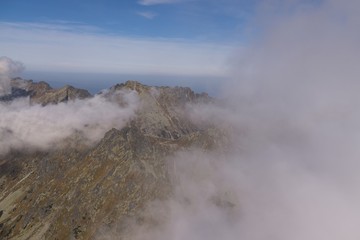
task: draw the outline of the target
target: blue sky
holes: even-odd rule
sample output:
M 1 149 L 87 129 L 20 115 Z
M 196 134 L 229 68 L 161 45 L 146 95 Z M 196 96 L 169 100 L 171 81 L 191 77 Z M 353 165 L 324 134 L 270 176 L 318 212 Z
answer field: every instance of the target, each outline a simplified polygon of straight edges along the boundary
M 319 2 L 319 0 L 187 0 L 63 0 L 59 1 L 45 0 L 0 0 L 0 56 L 6 56 L 14 60 L 23 62 L 25 66 L 25 76 L 38 80 L 52 81 L 52 74 L 58 82 L 62 72 L 66 73 L 67 83 L 79 82 L 81 72 L 85 78 L 96 82 L 93 76 L 105 79 L 116 76 L 136 79 L 156 82 L 159 79 L 187 79 L 186 85 L 194 79 L 212 79 L 211 84 L 227 78 L 231 59 L 245 48 L 249 41 L 251 34 L 258 31 L 254 24 L 260 6 L 271 2 L 281 8 L 288 2 Z M 174 85 L 174 82 L 161 82 L 160 84 Z M 47 76 L 47 79 L 37 79 L 42 76 Z M 71 73 L 77 76 L 71 80 Z
M 56 82 L 60 85 L 64 82 L 86 88 L 91 83 L 95 90 L 107 87 L 116 82 L 125 81 L 130 78 L 150 84 L 171 85 L 206 86 L 199 90 L 213 91 L 231 74 L 228 68 L 234 68 L 234 56 L 238 58 L 254 40 L 261 41 L 261 31 L 259 26 L 266 28 L 268 19 L 273 23 L 280 19 L 287 19 L 281 15 L 291 14 L 311 8 L 322 2 L 323 0 L 63 0 L 59 1 L 43 0 L 0 0 L 0 56 L 6 56 L 14 60 L 23 62 L 26 69 L 22 76 L 26 78 Z M 324 0 L 330 4 L 335 4 L 337 0 Z
M 74 23 L 90 25 L 101 29 L 109 33 L 132 36 L 198 39 L 210 41 L 227 41 L 235 34 L 234 30 L 240 27 L 253 10 L 253 6 L 256 1 L 248 0 L 224 0 L 220 1 L 210 0 L 121 0 L 64 0 L 60 1 L 38 0 L 2 0 L 2 6 L 0 10 L 0 21 L 19 22 Z
M 337 0 L 60 0 L 0 0 L 0 56 L 5 56 L 23 63 L 26 69 L 22 76 L 36 80 L 64 82 L 72 84 L 81 83 L 81 87 L 86 87 L 86 80 L 91 78 L 93 86 L 103 82 L 99 89 L 115 82 L 128 80 L 128 77 L 151 84 L 207 86 L 211 84 L 214 89 L 229 75 L 229 68 L 235 68 L 231 61 L 256 40 L 261 40 L 261 31 L 258 26 L 266 27 L 268 18 L 272 24 L 281 15 L 292 14 L 293 8 L 297 11 L 302 12 L 303 7 L 315 6 L 323 1 L 333 4 Z M 169 79 L 169 81 L 159 81 L 159 79 Z
M 26 68 L 25 75 L 35 79 L 45 75 L 33 74 L 38 72 L 55 73 L 59 79 L 59 73 L 67 73 L 108 74 L 121 74 L 138 78 L 142 76 L 173 76 L 177 79 L 182 76 L 187 79 L 208 77 L 214 79 L 222 79 L 226 77 L 228 59 L 232 53 L 240 48 L 244 42 L 243 33 L 249 20 L 253 14 L 256 1 L 250 0 L 95 0 L 63 0 L 59 1 L 41 0 L 1 0 L 0 17 L 0 55 L 9 57 L 14 60 L 23 62 Z

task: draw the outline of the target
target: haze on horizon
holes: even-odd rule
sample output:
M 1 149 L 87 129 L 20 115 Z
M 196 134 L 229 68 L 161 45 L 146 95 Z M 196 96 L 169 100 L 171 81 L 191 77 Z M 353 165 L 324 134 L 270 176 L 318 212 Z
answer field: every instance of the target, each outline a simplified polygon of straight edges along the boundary
M 150 79 L 155 83 L 158 75 L 160 79 L 165 76 L 184 79 L 191 84 L 187 79 L 196 81 L 207 78 L 221 80 L 227 77 L 227 60 L 231 53 L 242 46 L 242 27 L 250 17 L 254 7 L 252 1 L 237 1 L 227 0 L 222 2 L 201 0 L 197 1 L 137 1 L 133 0 L 119 1 L 110 0 L 98 2 L 94 1 L 69 1 L 51 2 L 43 0 L 26 1 L 22 0 L 15 1 L 4 1 L 0 10 L 0 55 L 21 62 L 27 67 L 23 75 L 32 78 L 40 78 L 45 75 L 50 77 L 49 81 L 58 81 L 59 75 L 71 79 L 75 85 L 78 80 L 82 86 L 86 86 L 75 76 L 81 74 L 85 80 L 93 74 L 99 76 L 99 82 L 111 75 L 120 76 L 132 76 L 138 80 L 144 76 L 154 76 Z M 173 80 L 168 79 L 169 86 Z M 232 8 L 240 8 L 234 12 Z M 176 84 L 181 85 L 179 79 Z M 160 81 L 165 85 L 166 81 Z

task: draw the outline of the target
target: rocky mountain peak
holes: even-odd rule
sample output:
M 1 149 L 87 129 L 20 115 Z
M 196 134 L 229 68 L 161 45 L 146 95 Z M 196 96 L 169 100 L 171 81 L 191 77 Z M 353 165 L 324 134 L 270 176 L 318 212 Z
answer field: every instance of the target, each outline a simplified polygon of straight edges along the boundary
M 61 102 L 66 102 L 70 100 L 81 99 L 83 99 L 88 98 L 92 96 L 87 90 L 75 88 L 75 87 L 68 85 L 58 89 L 54 89 L 52 88 L 47 84 L 43 82 L 38 83 L 40 84 L 30 84 L 29 89 L 31 92 L 31 101 L 34 103 L 39 103 L 43 105 L 60 103 Z
M 69 85 L 67 85 L 61 88 L 57 89 L 52 88 L 49 84 L 43 81 L 37 82 L 32 81 L 34 80 L 26 80 L 19 78 L 15 78 L 11 80 L 11 84 L 12 90 L 11 94 L 0 97 L 0 101 L 10 101 L 17 98 L 21 97 L 30 96 L 30 99 L 33 104 L 39 104 L 43 105 L 52 104 L 56 104 L 62 102 L 66 102 L 70 100 L 90 98 L 92 95 L 88 91 L 83 89 L 79 89 Z
M 196 94 L 190 88 L 178 87 L 157 87 L 147 86 L 135 81 L 128 81 L 111 87 L 104 95 L 111 101 L 113 95 L 123 91 L 135 91 L 140 103 L 135 115 L 122 129 L 110 128 L 98 142 L 90 145 L 84 144 L 81 135 L 74 134 L 56 145 L 65 146 L 48 150 L 24 151 L 13 151 L 0 158 L 0 239 L 93 239 L 105 229 L 117 226 L 126 230 L 129 218 L 141 222 L 141 212 L 148 203 L 156 199 L 166 198 L 171 192 L 171 180 L 167 159 L 179 150 L 197 147 L 205 151 L 218 147 L 221 139 L 226 139 L 221 131 L 207 126 L 199 126 L 188 118 L 186 111 L 187 105 L 199 102 L 210 102 L 215 100 L 204 94 Z M 27 92 L 33 104 L 49 105 L 76 99 L 93 98 L 87 91 L 69 86 L 54 90 L 46 82 L 37 82 L 15 79 L 14 86 Z M 121 235 L 130 239 L 123 230 Z

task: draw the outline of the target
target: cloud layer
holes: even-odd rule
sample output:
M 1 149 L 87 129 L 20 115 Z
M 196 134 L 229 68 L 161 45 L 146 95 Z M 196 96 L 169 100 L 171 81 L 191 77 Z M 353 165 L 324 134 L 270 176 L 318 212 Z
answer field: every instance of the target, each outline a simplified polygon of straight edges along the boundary
M 156 13 L 149 11 L 140 11 L 142 12 L 137 12 L 138 15 L 148 19 L 154 19 L 157 15 Z
M 353 1 L 344 1 L 342 7 L 335 1 L 325 1 L 312 5 L 299 1 L 274 1 L 287 4 L 287 12 L 277 12 L 285 5 L 269 4 L 263 5 L 255 22 L 262 30 L 245 55 L 233 56 L 233 79 L 224 90 L 224 95 L 228 100 L 227 108 L 204 105 L 190 107 L 194 121 L 215 123 L 218 127 L 231 128 L 232 143 L 231 150 L 227 154 L 197 150 L 179 153 L 168 161 L 178 167 L 173 177 L 176 181 L 174 194 L 168 201 L 152 204 L 148 209 L 149 215 L 161 224 L 136 226 L 134 233 L 136 240 L 198 239 L 290 240 L 315 239 L 319 240 L 358 239 L 360 235 L 358 224 L 360 220 L 359 159 L 360 126 L 359 63 L 360 54 L 358 44 L 360 35 L 356 28 L 358 17 L 354 13 L 357 3 Z
M 164 4 L 171 4 L 180 2 L 182 0 L 141 0 L 137 2 L 139 3 L 139 4 L 147 6 L 153 5 Z
M 11 23 L 0 22 L 0 30 L 3 34 L 0 38 L 0 53 L 21 60 L 27 67 L 28 71 L 107 73 L 134 74 L 160 74 L 206 76 L 223 76 L 225 72 L 224 65 L 226 58 L 232 47 L 227 45 L 189 41 L 178 39 L 146 38 L 126 37 L 104 34 L 98 29 L 82 25 L 78 26 L 62 24 Z
M 112 128 L 122 128 L 135 114 L 138 104 L 138 98 L 136 92 L 119 92 L 115 94 L 125 102 L 127 106 L 121 106 L 114 101 L 112 101 L 102 95 L 97 95 L 90 99 L 78 100 L 52 105 L 43 106 L 39 105 L 29 105 L 29 98 L 24 98 L 8 103 L 0 103 L 0 155 L 8 153 L 11 150 L 48 150 L 61 145 L 63 140 L 76 134 L 82 137 L 84 142 L 91 144 L 101 139 L 105 133 Z

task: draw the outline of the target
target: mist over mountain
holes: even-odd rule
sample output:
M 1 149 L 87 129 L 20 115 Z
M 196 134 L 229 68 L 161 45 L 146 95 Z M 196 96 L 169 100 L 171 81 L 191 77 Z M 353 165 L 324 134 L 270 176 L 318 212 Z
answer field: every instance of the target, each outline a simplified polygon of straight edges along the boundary
M 170 166 L 167 158 L 182 149 L 199 148 L 204 150 L 211 149 L 218 145 L 224 133 L 212 125 L 202 125 L 191 120 L 187 109 L 189 104 L 208 104 L 215 101 L 205 93 L 197 94 L 188 88 L 178 87 L 151 87 L 132 81 L 116 85 L 92 97 L 87 91 L 69 86 L 54 90 L 46 82 L 36 82 L 16 78 L 11 80 L 12 92 L 2 96 L 0 104 L 1 164 L 0 237 L 7 239 L 89 239 L 95 237 L 100 238 L 116 228 L 131 229 L 132 221 L 143 221 L 141 213 L 152 200 L 167 198 L 172 193 L 171 186 L 174 178 L 171 174 L 175 167 L 174 163 Z M 127 234 L 125 230 L 120 235 Z
M 352 0 L 296 1 L 263 1 L 257 9 L 251 25 L 248 45 L 232 55 L 228 63 L 230 79 L 221 83 L 219 99 L 204 93 L 197 93 L 187 87 L 150 86 L 134 81 L 120 82 L 94 95 L 85 90 L 69 86 L 53 88 L 45 82 L 29 81 L 13 77 L 22 69 L 21 64 L 8 58 L 2 58 L 0 108 L 0 239 L 52 239 L 203 240 L 298 240 L 311 239 L 322 240 L 359 240 L 360 204 L 359 149 L 360 135 L 359 88 L 360 41 L 358 3 Z

